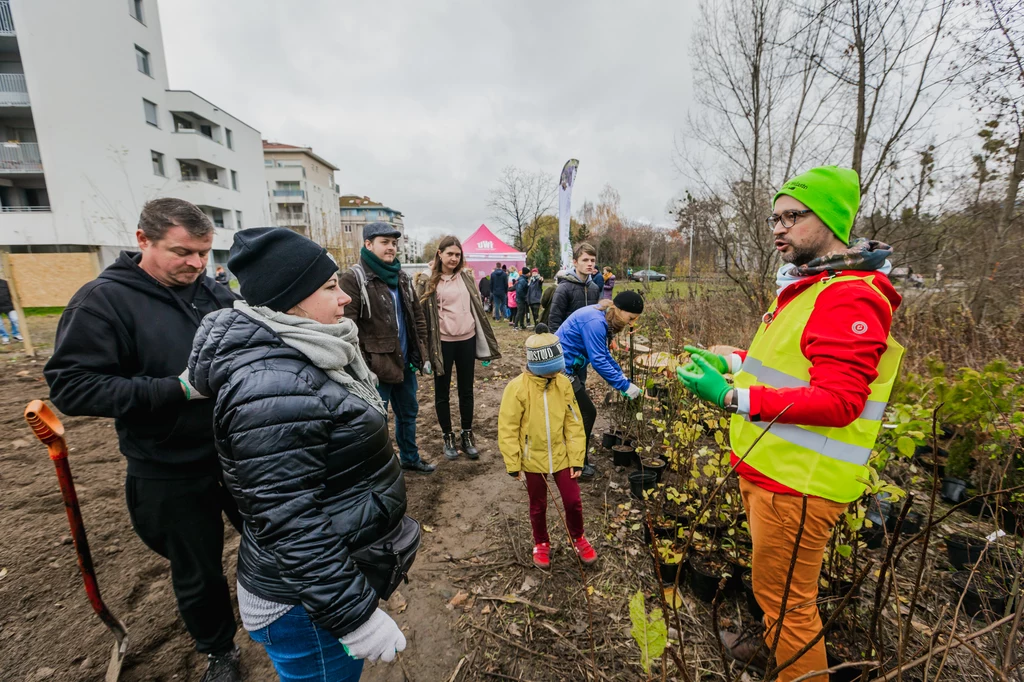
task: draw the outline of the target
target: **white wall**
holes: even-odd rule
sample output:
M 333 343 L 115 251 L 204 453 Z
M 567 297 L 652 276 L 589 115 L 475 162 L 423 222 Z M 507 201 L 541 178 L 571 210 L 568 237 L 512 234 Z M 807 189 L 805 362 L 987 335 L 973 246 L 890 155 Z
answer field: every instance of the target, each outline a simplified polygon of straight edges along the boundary
M 12 9 L 53 216 L 21 216 L 17 224 L 0 215 L 0 244 L 80 244 L 131 248 L 140 209 L 147 200 L 161 196 L 178 196 L 190 201 L 215 205 L 231 215 L 226 225 L 234 228 L 235 210 L 242 210 L 245 227 L 267 223 L 260 133 L 191 92 L 169 91 L 156 0 L 144 0 L 144 25 L 130 15 L 128 0 L 63 1 L 56 10 L 52 1 L 13 0 Z M 234 151 L 199 135 L 174 134 L 171 113 L 172 108 L 195 112 L 233 131 Z M 223 173 L 222 187 L 180 180 L 177 157 L 196 154 L 239 174 L 239 191 L 230 190 L 230 172 Z M 150 52 L 151 77 L 137 71 L 135 44 Z M 144 118 L 143 97 L 157 104 L 159 127 L 152 127 Z M 165 177 L 154 175 L 150 150 L 163 152 Z M 228 248 L 233 232 L 219 229 L 214 248 Z M 23 219 L 36 220 L 38 226 L 27 225 Z

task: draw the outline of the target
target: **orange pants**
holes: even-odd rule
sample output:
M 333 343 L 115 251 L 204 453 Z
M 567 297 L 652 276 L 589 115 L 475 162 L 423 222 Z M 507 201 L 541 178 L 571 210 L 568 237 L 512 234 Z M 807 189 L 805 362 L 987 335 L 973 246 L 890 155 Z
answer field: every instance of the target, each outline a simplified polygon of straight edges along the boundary
M 802 497 L 769 492 L 741 478 L 740 489 L 753 543 L 752 579 L 755 598 L 765 613 L 766 643 L 769 651 L 776 634 L 774 625 L 778 619 L 801 516 Z M 824 551 L 834 525 L 848 505 L 812 497 L 807 500 L 806 516 L 786 606 L 786 612 L 776 653 L 777 663 L 785 662 L 817 635 L 822 625 L 817 606 L 818 583 Z M 779 674 L 779 682 L 789 682 L 807 673 L 828 668 L 824 640 L 822 639 L 803 656 Z M 827 682 L 827 674 L 810 678 L 815 682 Z

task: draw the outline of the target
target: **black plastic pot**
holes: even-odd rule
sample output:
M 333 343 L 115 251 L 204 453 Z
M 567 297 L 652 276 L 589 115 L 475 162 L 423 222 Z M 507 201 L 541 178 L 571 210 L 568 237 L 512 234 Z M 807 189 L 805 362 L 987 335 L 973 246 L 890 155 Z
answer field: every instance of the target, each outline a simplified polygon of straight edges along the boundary
M 638 468 L 644 471 L 649 471 L 655 473 L 657 477 L 657 482 L 661 482 L 662 475 L 667 466 L 667 462 L 661 459 L 642 459 L 638 458 L 636 461 Z
M 965 565 L 974 565 L 979 559 L 986 544 L 984 539 L 971 537 L 961 534 L 955 534 L 945 538 L 948 558 L 953 567 L 960 571 Z
M 689 559 L 689 581 L 694 594 L 701 600 L 707 603 L 712 602 L 718 591 L 719 582 L 728 569 L 728 563 L 719 557 L 711 555 L 692 554 Z M 711 569 L 705 566 L 705 562 L 713 558 L 720 561 L 723 565 L 721 570 Z M 723 596 L 730 596 L 736 592 L 728 581 L 723 591 Z
M 629 474 L 630 493 L 636 499 L 640 500 L 644 499 L 643 491 L 647 490 L 651 490 L 655 488 L 657 484 L 657 477 L 654 472 L 646 471 L 634 471 Z
M 963 509 L 969 516 L 977 518 L 990 518 L 992 515 L 991 506 L 989 502 L 989 498 L 978 497 L 974 495 L 974 491 L 967 490 L 966 496 L 969 500 Z
M 908 513 L 900 530 L 901 535 L 912 535 L 920 532 L 924 518 L 922 513 L 912 511 Z
M 613 432 L 606 432 L 602 434 L 602 447 L 608 450 L 612 450 L 613 446 L 621 444 L 621 437 Z
M 968 482 L 962 479 L 951 477 L 946 477 L 942 479 L 940 495 L 943 500 L 952 504 L 957 504 L 965 500 Z
M 677 526 L 674 519 L 667 518 L 661 519 L 652 519 L 652 524 L 654 528 L 655 536 L 660 539 L 675 539 Z M 650 531 L 646 523 L 642 523 L 645 542 L 649 544 L 651 543 Z
M 678 573 L 681 563 L 668 564 L 660 560 L 659 561 L 659 567 L 662 583 L 666 585 L 673 584 L 675 583 L 677 573 Z M 682 577 L 680 577 L 680 581 L 682 582 Z
M 632 465 L 636 454 L 634 448 L 623 444 L 616 445 L 611 448 L 613 455 L 613 462 L 615 466 L 627 467 Z
M 666 387 L 658 384 L 655 384 L 646 388 L 646 393 L 647 397 L 652 398 L 659 398 L 667 393 Z
M 972 578 L 970 571 L 958 571 L 952 575 L 950 579 L 955 589 L 959 592 L 964 593 L 963 604 L 965 612 L 970 616 L 974 616 L 983 610 L 1002 615 L 1005 611 L 1008 597 L 1008 593 L 999 580 L 977 571 Z
M 872 528 L 864 528 L 860 533 L 860 538 L 866 542 L 868 549 L 878 549 L 883 545 L 885 537 L 884 527 L 875 523 Z
M 752 585 L 752 572 L 748 570 L 743 573 L 740 578 L 742 587 L 745 597 L 747 609 L 753 618 L 759 621 L 763 619 L 764 611 L 757 602 L 754 593 Z

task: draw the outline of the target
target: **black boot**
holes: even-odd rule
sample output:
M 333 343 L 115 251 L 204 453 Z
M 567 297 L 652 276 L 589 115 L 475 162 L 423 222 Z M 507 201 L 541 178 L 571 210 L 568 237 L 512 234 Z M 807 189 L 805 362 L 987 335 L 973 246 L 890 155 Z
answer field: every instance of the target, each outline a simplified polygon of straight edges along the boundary
M 458 452 L 456 448 L 455 432 L 449 432 L 444 434 L 444 455 L 447 459 L 452 460 L 456 459 L 458 456 Z
M 461 431 L 461 448 L 470 460 L 475 460 L 479 458 L 479 452 L 475 445 L 472 431 L 468 429 Z
M 218 655 L 208 654 L 208 666 L 200 682 L 241 682 L 240 663 L 240 649 L 235 645 L 228 653 Z

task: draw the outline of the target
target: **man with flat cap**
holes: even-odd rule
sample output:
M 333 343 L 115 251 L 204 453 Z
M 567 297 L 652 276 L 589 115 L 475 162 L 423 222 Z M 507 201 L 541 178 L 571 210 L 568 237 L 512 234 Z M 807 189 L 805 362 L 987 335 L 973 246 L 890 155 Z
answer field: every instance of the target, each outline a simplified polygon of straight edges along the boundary
M 360 253 L 360 261 L 339 278 L 341 287 L 353 300 L 345 309 L 345 315 L 356 322 L 359 332 L 359 344 L 368 365 L 378 378 L 378 390 L 386 405 L 390 404 L 395 414 L 395 433 L 402 469 L 428 474 L 434 471 L 436 466 L 421 459 L 416 441 L 416 419 L 418 414 L 417 371 L 431 372 L 426 345 L 426 320 L 407 273 L 403 271 L 397 257 L 398 241 L 402 233 L 385 222 L 372 222 L 363 227 L 364 245 Z

